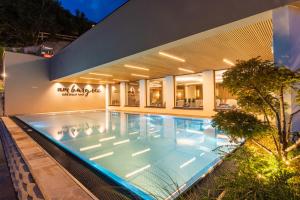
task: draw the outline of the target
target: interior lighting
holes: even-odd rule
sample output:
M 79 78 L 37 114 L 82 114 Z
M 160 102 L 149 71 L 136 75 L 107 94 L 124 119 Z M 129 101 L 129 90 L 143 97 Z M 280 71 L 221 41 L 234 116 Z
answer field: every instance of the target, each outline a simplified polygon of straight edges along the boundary
M 131 76 L 139 77 L 148 78 L 150 77 L 147 75 L 135 74 L 131 74 Z
M 122 82 L 128 82 L 129 80 L 116 79 L 112 79 L 115 81 Z
M 171 59 L 181 62 L 186 62 L 186 60 L 182 58 L 169 54 L 165 52 L 160 51 L 159 54 L 160 55 L 164 56 Z
M 224 57 L 223 62 L 231 66 L 232 66 L 236 65 L 231 61 L 225 58 Z
M 137 66 L 125 64 L 124 67 L 129 68 L 140 70 L 147 71 L 149 71 L 149 69 L 144 67 Z
M 178 70 L 190 73 L 196 73 L 194 71 L 189 69 L 183 68 L 178 68 Z
M 80 79 L 92 80 L 96 80 L 101 81 L 101 79 L 94 78 L 86 77 L 80 77 Z
M 112 75 L 108 74 L 94 73 L 88 73 L 91 75 L 104 76 L 108 77 L 112 77 Z

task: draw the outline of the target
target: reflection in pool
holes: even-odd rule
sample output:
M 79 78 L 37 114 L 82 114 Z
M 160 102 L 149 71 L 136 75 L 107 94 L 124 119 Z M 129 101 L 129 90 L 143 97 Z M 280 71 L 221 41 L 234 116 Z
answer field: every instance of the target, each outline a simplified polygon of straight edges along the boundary
M 19 116 L 17 117 L 61 146 L 67 149 L 92 166 L 96 167 L 101 173 L 105 173 L 113 179 L 117 181 L 123 186 L 145 199 L 152 199 L 153 196 L 159 199 L 173 198 L 177 195 L 178 190 L 183 191 L 204 175 L 215 165 L 220 161 L 220 155 L 214 150 L 223 146 L 223 151 L 230 151 L 234 148 L 228 148 L 228 145 L 233 145 L 225 135 L 211 127 L 211 121 L 206 119 L 144 114 L 131 114 L 119 112 L 112 112 L 98 111 L 96 112 L 87 112 L 35 115 Z

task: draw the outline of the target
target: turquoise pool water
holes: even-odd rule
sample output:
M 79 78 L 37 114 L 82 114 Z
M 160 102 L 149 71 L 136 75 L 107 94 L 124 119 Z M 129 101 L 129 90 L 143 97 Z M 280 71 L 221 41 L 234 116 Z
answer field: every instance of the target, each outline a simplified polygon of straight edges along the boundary
M 172 199 L 185 190 L 202 177 L 220 161 L 221 157 L 217 149 L 222 149 L 222 151 L 230 152 L 234 148 L 228 148 L 228 145 L 233 145 L 225 135 L 211 127 L 211 121 L 208 119 L 194 118 L 188 118 L 172 116 L 141 114 L 133 114 L 117 112 L 94 111 L 96 112 L 80 112 L 18 116 L 23 121 L 39 132 L 47 137 L 58 145 L 70 151 L 92 167 L 96 168 L 99 172 L 107 175 L 121 185 L 144 199 Z

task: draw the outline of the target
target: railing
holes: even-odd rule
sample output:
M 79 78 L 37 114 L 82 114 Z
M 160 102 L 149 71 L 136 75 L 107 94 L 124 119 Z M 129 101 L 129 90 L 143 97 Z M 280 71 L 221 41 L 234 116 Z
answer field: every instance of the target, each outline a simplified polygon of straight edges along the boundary
M 61 34 L 53 34 L 45 32 L 39 32 L 37 39 L 38 37 L 38 41 L 44 41 L 49 38 L 52 37 L 60 40 L 69 41 L 73 41 L 77 39 L 79 37 L 77 36 L 73 36 Z

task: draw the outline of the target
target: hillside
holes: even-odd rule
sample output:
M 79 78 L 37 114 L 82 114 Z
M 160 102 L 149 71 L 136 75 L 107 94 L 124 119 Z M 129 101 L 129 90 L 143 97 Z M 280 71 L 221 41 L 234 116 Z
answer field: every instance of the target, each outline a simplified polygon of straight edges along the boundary
M 78 11 L 75 16 L 63 8 L 58 0 L 0 0 L 0 46 L 25 46 L 39 44 L 38 37 L 37 38 L 39 32 L 47 32 L 53 34 L 61 34 L 77 36 L 80 35 L 92 27 L 93 22 L 89 21 L 82 12 Z

